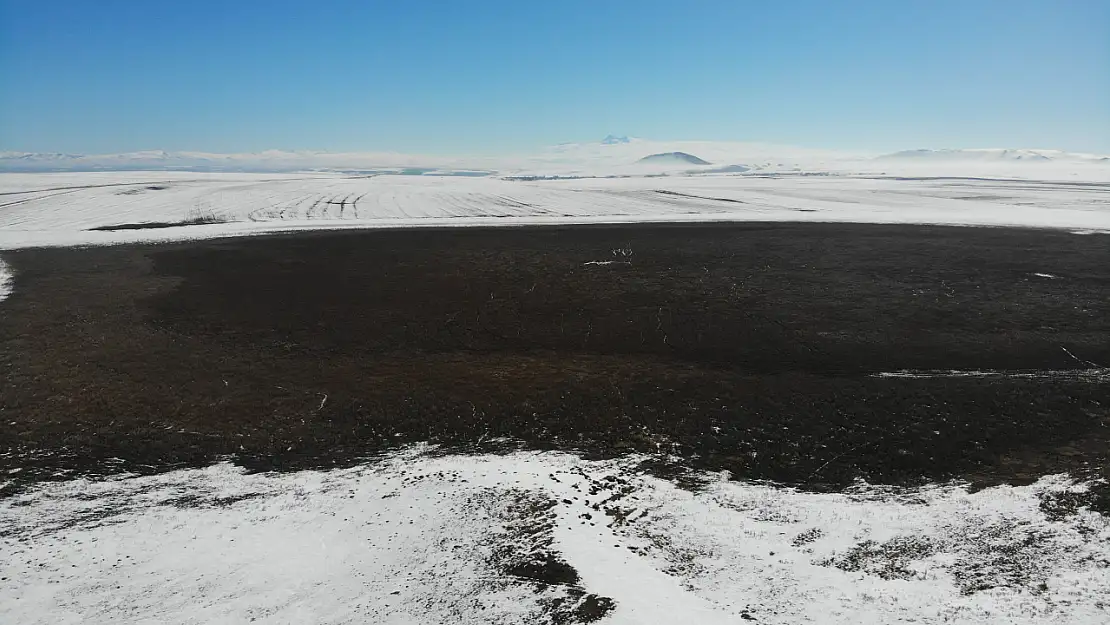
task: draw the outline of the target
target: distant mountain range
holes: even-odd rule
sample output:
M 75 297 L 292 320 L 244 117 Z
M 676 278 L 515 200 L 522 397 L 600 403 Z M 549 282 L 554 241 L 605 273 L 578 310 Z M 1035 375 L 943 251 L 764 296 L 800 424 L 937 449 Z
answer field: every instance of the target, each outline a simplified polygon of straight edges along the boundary
M 994 162 L 1086 162 L 1095 163 L 1099 162 L 1110 163 L 1110 156 L 1040 149 L 999 149 L 924 149 L 903 151 L 878 157 L 879 160 L 912 160 L 934 162 L 961 161 Z
M 261 152 L 228 154 L 180 151 L 174 152 L 157 150 L 110 154 L 88 155 L 55 153 L 0 152 L 0 171 L 19 172 L 54 171 L 112 171 L 175 170 L 205 172 L 283 172 L 319 169 L 365 169 L 411 167 L 435 168 L 455 165 L 454 159 L 394 153 L 340 153 L 270 150 Z
M 500 157 L 442 157 L 394 153 L 291 151 L 272 150 L 260 152 L 227 154 L 185 151 L 143 151 L 113 154 L 88 155 L 61 153 L 0 152 L 0 172 L 159 171 L 226 172 L 367 171 L 417 168 L 434 173 L 442 171 L 470 171 L 510 175 L 522 173 L 544 175 L 643 175 L 643 165 L 651 165 L 666 172 L 683 173 L 691 166 L 703 167 L 713 162 L 723 165 L 715 171 L 698 170 L 702 173 L 735 173 L 749 170 L 826 172 L 833 171 L 901 171 L 941 169 L 958 173 L 979 166 L 993 169 L 1006 164 L 1028 171 L 1027 165 L 1057 165 L 1089 171 L 1110 169 L 1110 156 L 1038 149 L 911 150 L 877 157 L 869 155 L 751 143 L 700 141 L 665 142 L 611 135 L 600 141 L 555 146 L 539 153 Z

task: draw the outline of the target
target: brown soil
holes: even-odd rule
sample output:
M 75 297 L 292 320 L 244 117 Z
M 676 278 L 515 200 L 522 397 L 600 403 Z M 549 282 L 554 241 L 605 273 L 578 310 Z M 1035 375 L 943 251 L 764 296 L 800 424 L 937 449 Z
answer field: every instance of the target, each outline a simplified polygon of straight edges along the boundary
M 1103 237 L 1034 230 L 827 224 L 735 224 L 725 225 L 413 230 L 302 234 L 147 246 L 25 250 L 2 255 L 15 271 L 15 291 L 0 307 L 0 474 L 8 473 L 7 494 L 34 480 L 122 471 L 155 472 L 228 458 L 257 469 L 293 469 L 350 463 L 402 444 L 431 439 L 453 448 L 553 447 L 606 456 L 631 451 L 677 455 L 681 466 L 730 470 L 736 478 L 773 480 L 815 489 L 841 487 L 856 478 L 893 485 L 960 477 L 981 483 L 1026 482 L 1046 473 L 1105 474 L 1110 443 L 1110 396 L 1105 379 L 879 378 L 874 373 L 907 369 L 1063 370 L 1110 364 L 1110 246 Z M 675 463 L 655 462 L 645 466 L 661 472 Z

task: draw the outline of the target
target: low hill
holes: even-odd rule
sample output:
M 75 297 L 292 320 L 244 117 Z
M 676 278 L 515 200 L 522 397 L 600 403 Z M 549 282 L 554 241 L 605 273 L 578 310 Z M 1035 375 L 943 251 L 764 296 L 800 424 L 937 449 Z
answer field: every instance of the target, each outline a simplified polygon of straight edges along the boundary
M 696 156 L 683 152 L 670 152 L 654 154 L 642 158 L 637 162 L 647 164 L 660 164 L 664 165 L 677 164 L 708 165 L 711 163 Z

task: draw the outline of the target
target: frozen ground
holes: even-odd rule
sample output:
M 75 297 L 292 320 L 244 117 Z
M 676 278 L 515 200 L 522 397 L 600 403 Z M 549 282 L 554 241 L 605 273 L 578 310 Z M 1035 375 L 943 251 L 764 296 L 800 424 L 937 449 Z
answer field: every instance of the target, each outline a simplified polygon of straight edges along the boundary
M 139 478 L 55 483 L 0 501 L 0 621 L 8 623 L 356 623 L 492 623 L 583 622 L 605 613 L 605 623 L 993 623 L 1095 623 L 1110 618 L 1110 519 L 1081 510 L 1062 510 L 1052 505 L 1084 490 L 1061 477 L 1046 477 L 1031 486 L 991 488 L 972 494 L 957 483 L 901 492 L 861 485 L 843 494 L 805 493 L 706 474 L 704 487 L 692 493 L 640 472 L 635 458 L 596 463 L 557 453 L 435 457 L 418 447 L 389 456 L 380 464 L 341 471 L 248 475 L 228 464 Z
M 347 176 L 336 174 L 205 174 L 153 172 L 114 173 L 0 174 L 0 248 L 169 240 L 267 232 L 296 229 L 672 221 L 793 221 L 954 224 L 1064 228 L 1081 231 L 1110 231 L 1110 184 L 1093 181 L 867 177 L 828 175 L 714 175 L 521 181 L 490 177 L 481 178 L 404 175 Z M 187 220 L 220 222 L 170 227 Z M 118 226 L 143 229 L 105 231 L 92 229 Z

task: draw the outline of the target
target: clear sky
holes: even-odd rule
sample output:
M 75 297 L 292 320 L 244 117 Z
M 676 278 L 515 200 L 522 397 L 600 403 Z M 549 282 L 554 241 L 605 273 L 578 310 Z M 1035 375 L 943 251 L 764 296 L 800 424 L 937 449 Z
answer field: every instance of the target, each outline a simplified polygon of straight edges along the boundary
M 736 140 L 875 151 L 925 147 L 1039 147 L 1110 153 L 1110 0 L 762 0 L 626 0 L 496 1 L 74 0 L 0 0 L 0 149 L 91 153 L 154 149 L 233 152 L 275 148 L 464 154 L 526 151 L 561 142 L 598 140 L 610 132 L 659 139 Z

